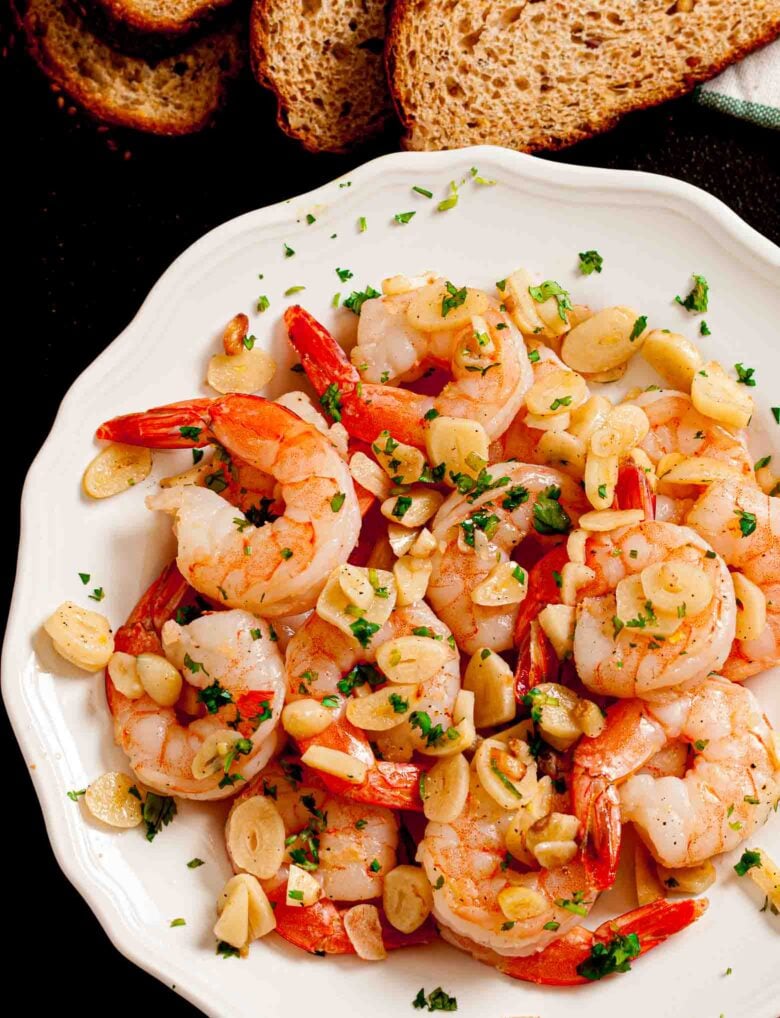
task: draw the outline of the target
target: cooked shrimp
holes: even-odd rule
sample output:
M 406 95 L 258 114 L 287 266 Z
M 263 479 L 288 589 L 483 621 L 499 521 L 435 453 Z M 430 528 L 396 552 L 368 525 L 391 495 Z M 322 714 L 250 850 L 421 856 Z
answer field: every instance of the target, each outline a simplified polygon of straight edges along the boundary
M 546 466 L 548 461 L 540 457 L 537 448 L 544 431 L 527 426 L 526 419 L 528 415 L 527 407 L 523 404 L 507 429 L 492 446 L 490 453 L 490 460 L 508 460 L 512 459 L 525 463 L 536 463 Z M 553 350 L 538 340 L 531 339 L 526 341 L 527 347 L 534 359 L 531 365 L 532 371 L 532 384 L 540 381 L 556 369 L 567 369 L 565 365 Z
M 542 950 L 577 924 L 580 918 L 589 912 L 597 895 L 580 857 L 553 869 L 538 869 L 521 872 L 509 867 L 506 836 L 514 814 L 502 808 L 483 788 L 472 769 L 468 796 L 462 814 L 450 823 L 429 822 L 423 839 L 418 846 L 417 859 L 422 865 L 433 888 L 433 914 L 440 925 L 455 934 L 505 957 L 525 956 Z M 539 913 L 527 919 L 508 922 L 499 902 L 499 893 L 512 886 L 527 888 L 539 896 Z
M 350 435 L 372 443 L 383 430 L 388 430 L 395 440 L 425 448 L 424 415 L 433 409 L 443 415 L 474 420 L 482 424 L 491 440 L 507 428 L 520 407 L 531 380 L 531 371 L 522 338 L 508 318 L 495 309 L 488 309 L 483 316 L 488 338 L 486 345 L 470 324 L 458 330 L 451 341 L 445 358 L 453 377 L 437 397 L 421 395 L 395 386 L 365 381 L 329 332 L 301 307 L 295 305 L 284 313 L 289 336 L 316 391 L 335 419 L 341 419 Z
M 636 957 L 645 954 L 698 919 L 708 907 L 707 899 L 690 899 L 677 902 L 659 900 L 604 922 L 593 932 L 577 924 L 539 953 L 517 957 L 505 957 L 490 948 L 481 946 L 444 928 L 440 931 L 444 940 L 469 953 L 477 960 L 513 978 L 543 985 L 573 986 L 585 984 L 601 977 L 599 967 L 590 963 L 600 955 L 596 952 L 627 946 L 632 935 L 636 937 Z
M 208 489 L 192 486 L 170 488 L 148 499 L 148 506 L 175 515 L 179 567 L 193 588 L 221 603 L 273 619 L 312 608 L 332 568 L 344 562 L 359 539 L 360 515 L 354 487 L 347 465 L 327 438 L 287 409 L 257 396 L 232 395 L 211 401 L 198 400 L 115 419 L 100 428 L 97 435 L 135 444 L 174 447 L 217 441 L 240 459 L 275 479 L 284 514 L 259 528 Z
M 745 485 L 737 478 L 712 484 L 696 502 L 687 517 L 688 524 L 701 534 L 734 570 L 738 571 L 760 588 L 766 600 L 766 623 L 761 634 L 749 639 L 736 639 L 722 671 L 726 677 L 738 681 L 780 663 L 780 499 L 763 494 L 758 488 Z
M 440 508 L 431 527 L 440 547 L 432 558 L 433 569 L 427 595 L 436 613 L 452 631 L 461 650 L 472 654 L 479 646 L 502 652 L 512 646 L 515 621 L 518 613 L 518 602 L 495 606 L 475 604 L 472 594 L 498 564 L 509 561 L 514 550 L 527 535 L 563 535 L 589 507 L 580 486 L 571 478 L 553 469 L 512 462 L 491 464 L 490 473 L 495 486 L 479 494 L 453 493 Z M 519 568 L 519 574 L 524 578 L 525 570 Z
M 290 641 L 286 655 L 287 701 L 305 697 L 337 699 L 339 705 L 333 708 L 335 718 L 342 715 L 353 688 L 363 694 L 366 681 L 373 690 L 386 684 L 385 676 L 374 668 L 356 669 L 360 665 L 372 665 L 382 644 L 400 637 L 423 634 L 441 645 L 444 659 L 436 672 L 417 686 L 407 699 L 408 709 L 398 714 L 398 725 L 390 730 L 395 750 L 394 759 L 410 759 L 414 751 L 425 753 L 429 745 L 420 728 L 411 726 L 411 712 L 426 712 L 433 728 L 439 725 L 444 732 L 452 725 L 455 701 L 460 688 L 460 668 L 458 652 L 449 644 L 450 632 L 425 602 L 420 601 L 408 606 L 395 608 L 382 628 L 374 634 L 366 648 L 314 613 Z M 377 738 L 380 748 L 384 740 Z M 371 733 L 378 737 L 384 733 Z
M 585 686 L 595 693 L 621 697 L 652 697 L 657 690 L 678 686 L 720 668 L 728 656 L 736 627 L 736 604 L 731 579 L 725 564 L 693 529 L 669 523 L 647 521 L 636 525 L 588 537 L 586 545 L 586 564 L 595 571 L 596 578 L 579 592 L 573 650 L 576 669 Z M 675 593 L 683 572 L 686 582 L 696 582 L 695 598 Z M 648 567 L 654 567 L 656 594 L 651 598 L 647 593 Z M 622 608 L 615 600 L 621 597 L 624 581 L 630 581 L 628 595 Z M 658 576 L 658 567 L 665 562 L 668 568 Z
M 106 691 L 117 743 L 127 753 L 132 769 L 142 783 L 161 793 L 196 799 L 220 799 L 235 794 L 238 780 L 248 780 L 264 766 L 276 746 L 275 730 L 284 701 L 284 673 L 282 660 L 268 624 L 243 611 L 213 612 L 184 625 L 163 617 L 179 603 L 187 589 L 180 576 L 169 568 L 144 596 L 126 624 L 116 634 L 115 649 L 135 655 L 146 652 L 165 654 L 183 673 L 185 689 L 174 707 L 161 707 L 148 694 L 132 700 L 118 690 L 107 673 Z M 229 744 L 235 734 L 241 736 L 241 748 L 205 777 L 194 777 L 193 765 L 207 740 L 221 732 Z M 193 711 L 192 690 L 199 691 Z M 210 686 L 215 696 L 201 695 Z
M 242 793 L 239 802 L 253 796 L 267 796 L 272 799 L 283 821 L 287 844 L 286 857 L 278 872 L 262 883 L 274 906 L 276 931 L 287 941 L 312 953 L 342 954 L 355 952 L 343 923 L 343 911 L 334 902 L 355 903 L 380 899 L 385 875 L 395 867 L 398 842 L 398 820 L 389 809 L 346 800 L 309 781 L 296 757 L 284 756 L 269 764 Z M 287 904 L 285 890 L 290 862 L 302 865 L 321 886 L 323 896 L 312 905 L 302 908 Z M 436 936 L 430 921 L 410 935 L 401 934 L 386 922 L 380 908 L 384 944 L 387 949 L 428 942 Z
M 753 693 L 746 688 L 719 677 L 707 678 L 688 688 L 667 693 L 656 702 L 629 699 L 610 707 L 604 732 L 594 739 L 582 739 L 575 750 L 573 789 L 582 810 L 610 785 L 619 784 L 623 819 L 634 822 L 641 837 L 656 860 L 669 868 L 694 866 L 712 856 L 733 849 L 763 826 L 780 796 L 780 766 L 772 732 Z M 637 772 L 666 747 L 680 742 L 686 744 L 691 755 L 683 777 Z
M 704 457 L 724 463 L 742 475 L 740 483 L 752 487 L 756 485 L 753 466 L 744 433 L 734 431 L 699 413 L 693 405 L 690 395 L 672 390 L 653 390 L 644 392 L 630 402 L 640 406 L 646 413 L 651 427 L 641 446 L 655 466 L 666 454 L 679 453 L 686 457 Z M 667 492 L 658 496 L 658 520 L 683 524 L 685 515 L 699 491 L 690 486 L 677 486 L 672 494 Z

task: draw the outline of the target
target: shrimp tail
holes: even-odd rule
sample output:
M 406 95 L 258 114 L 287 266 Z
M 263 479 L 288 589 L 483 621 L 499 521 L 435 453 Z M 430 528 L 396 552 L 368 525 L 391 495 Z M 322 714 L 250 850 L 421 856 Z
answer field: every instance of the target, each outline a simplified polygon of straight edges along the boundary
M 517 663 L 515 673 L 515 697 L 519 704 L 530 689 L 544 682 L 554 682 L 558 679 L 559 665 L 556 653 L 537 620 L 533 619 L 527 626 L 517 642 Z
M 362 382 L 360 375 L 330 332 L 300 305 L 286 309 L 284 319 L 291 344 L 299 355 L 302 365 L 318 396 L 335 420 L 340 420 L 350 435 L 365 442 L 374 442 L 382 431 L 389 431 L 393 439 L 425 449 L 423 415 L 433 404 L 432 399 L 404 389 Z
M 420 779 L 426 768 L 418 764 L 376 760 L 365 735 L 344 717 L 333 723 L 320 734 L 307 739 L 298 739 L 298 745 L 302 755 L 310 746 L 317 745 L 338 750 L 366 764 L 368 768 L 365 779 L 359 785 L 321 771 L 307 771 L 307 781 L 323 784 L 329 791 L 351 800 L 389 808 L 422 811 L 422 802 L 420 794 Z
M 615 786 L 603 779 L 591 781 L 587 805 L 580 812 L 575 791 L 575 811 L 583 826 L 583 842 L 582 861 L 591 885 L 600 891 L 609 889 L 615 882 L 619 863 L 622 831 L 620 800 Z
M 269 892 L 268 897 L 274 905 L 275 929 L 280 936 L 291 944 L 311 953 L 333 955 L 354 954 L 355 950 L 347 934 L 344 923 L 344 916 L 348 909 L 339 909 L 330 899 L 323 899 L 305 908 L 289 906 L 285 901 L 284 885 Z M 387 950 L 430 943 L 438 937 L 433 921 L 429 918 L 416 930 L 409 934 L 402 933 L 391 926 L 379 908 L 383 943 Z
M 330 385 L 335 384 L 343 396 L 355 389 L 360 381 L 360 375 L 331 333 L 307 311 L 298 304 L 285 310 L 284 319 L 290 342 L 301 359 L 301 363 L 317 394 L 321 396 Z
M 121 415 L 101 424 L 96 432 L 96 438 L 150 448 L 189 448 L 206 446 L 213 440 L 209 436 L 209 410 L 213 401 L 205 397 L 170 404 L 143 412 Z
M 633 462 L 627 462 L 620 465 L 613 507 L 618 510 L 639 509 L 643 510 L 645 514 L 645 520 L 655 520 L 656 499 L 645 471 Z
M 513 978 L 545 985 L 570 986 L 586 984 L 600 979 L 616 969 L 602 962 L 614 955 L 627 943 L 623 938 L 637 937 L 640 950 L 633 957 L 646 954 L 698 919 L 708 907 L 707 899 L 691 899 L 675 902 L 660 899 L 606 922 L 592 932 L 578 926 L 537 954 L 519 958 L 504 958 L 496 955 L 496 968 Z M 618 971 L 628 971 L 631 966 L 627 964 Z
M 162 654 L 160 633 L 165 622 L 172 618 L 189 593 L 195 595 L 179 571 L 175 561 L 170 563 L 144 593 L 123 626 L 119 628 L 115 636 L 115 650 L 136 655 L 146 652 Z

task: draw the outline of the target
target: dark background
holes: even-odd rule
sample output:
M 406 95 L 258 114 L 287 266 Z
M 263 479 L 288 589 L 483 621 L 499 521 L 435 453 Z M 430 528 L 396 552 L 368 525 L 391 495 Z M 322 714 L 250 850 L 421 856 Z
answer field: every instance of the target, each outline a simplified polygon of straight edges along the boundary
M 217 224 L 242 213 L 316 187 L 370 157 L 397 148 L 397 137 L 386 137 L 369 150 L 342 157 L 308 155 L 275 128 L 272 102 L 249 80 L 243 81 L 216 127 L 192 138 L 170 140 L 97 131 L 94 124 L 64 109 L 3 24 L 3 58 L 0 63 L 6 181 L 4 211 L 6 358 L 19 366 L 6 389 L 17 409 L 6 414 L 5 503 L 11 520 L 2 542 L 3 592 L 10 598 L 16 552 L 18 500 L 26 469 L 49 430 L 60 400 L 73 380 L 127 324 L 160 274 L 183 249 Z M 34 982 L 35 1007 L 77 1005 L 89 1018 L 108 1009 L 117 1017 L 138 1013 L 194 1016 L 195 1009 L 124 959 L 112 947 L 88 909 L 62 875 L 53 858 L 27 771 L 2 713 L 2 736 L 8 747 L 5 766 L 5 915 L 13 924 L 12 958 L 35 955 L 42 978 Z M 780 134 L 700 108 L 689 98 L 628 117 L 616 131 L 553 156 L 558 161 L 667 174 L 693 183 L 716 195 L 759 231 L 780 243 Z M 86 975 L 99 981 L 112 995 L 85 993 Z

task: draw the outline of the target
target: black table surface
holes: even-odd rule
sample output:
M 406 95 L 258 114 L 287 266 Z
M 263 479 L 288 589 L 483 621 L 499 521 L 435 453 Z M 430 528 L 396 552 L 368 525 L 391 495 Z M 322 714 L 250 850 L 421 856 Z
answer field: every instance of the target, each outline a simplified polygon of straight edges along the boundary
M 6 399 L 22 384 L 16 411 L 6 414 L 5 499 L 13 532 L 2 541 L 4 591 L 10 599 L 16 557 L 16 505 L 27 466 L 48 432 L 61 399 L 73 380 L 127 324 L 160 274 L 179 253 L 213 226 L 244 212 L 311 189 L 371 157 L 397 148 L 397 137 L 387 136 L 367 150 L 341 157 L 309 155 L 275 128 L 272 102 L 247 79 L 215 128 L 195 137 L 173 140 L 97 132 L 93 124 L 60 108 L 44 81 L 17 45 L 9 45 L 0 64 L 4 108 L 6 253 L 6 313 L 12 313 L 3 348 L 20 367 L 7 376 Z M 8 746 L 5 838 L 6 918 L 13 917 L 14 954 L 34 952 L 42 976 L 33 986 L 36 1007 L 78 1005 L 82 1014 L 138 1014 L 194 1015 L 196 1009 L 120 956 L 55 863 L 27 771 L 3 713 L 3 735 Z M 720 198 L 756 229 L 780 244 L 780 137 L 777 133 L 700 108 L 689 98 L 630 116 L 614 132 L 549 157 L 558 161 L 666 174 L 694 183 Z M 98 979 L 104 990 L 92 994 L 85 979 Z

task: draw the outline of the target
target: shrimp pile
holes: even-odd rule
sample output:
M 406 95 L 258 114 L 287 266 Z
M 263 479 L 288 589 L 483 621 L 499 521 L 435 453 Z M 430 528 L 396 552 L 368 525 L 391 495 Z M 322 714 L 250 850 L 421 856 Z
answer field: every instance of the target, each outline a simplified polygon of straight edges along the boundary
M 100 425 L 97 438 L 122 444 L 126 476 L 134 450 L 192 448 L 194 463 L 145 499 L 150 511 L 169 515 L 177 553 L 113 638 L 106 619 L 66 602 L 45 625 L 61 655 L 91 671 L 106 666 L 105 689 L 116 738 L 133 775 L 106 775 L 86 798 L 93 815 L 121 827 L 146 820 L 150 839 L 174 816 L 174 799 L 231 800 L 224 834 L 231 875 L 217 901 L 218 951 L 246 955 L 251 943 L 275 931 L 294 948 L 379 962 L 389 950 L 443 939 L 511 978 L 574 987 L 620 971 L 695 921 L 708 906 L 698 895 L 716 879 L 712 860 L 754 840 L 780 800 L 779 745 L 755 693 L 742 681 L 780 663 L 780 490 L 765 456 L 755 470 L 746 439 L 753 399 L 716 361 L 704 363 L 692 343 L 620 305 L 591 311 L 552 280 L 539 282 L 517 269 L 490 294 L 431 273 L 396 277 L 347 301 L 358 318 L 349 355 L 308 311 L 295 305 L 283 315 L 290 342 L 317 398 L 296 391 L 274 401 L 240 388 L 254 348 L 236 335 L 244 315 L 232 319 L 214 378 L 235 380 L 236 389 L 114 418 Z M 635 828 L 637 907 L 591 931 L 585 924 L 595 901 L 614 887 L 626 824 Z M 612 400 L 608 389 L 638 353 L 668 382 Z M 735 869 L 760 868 L 752 848 Z

